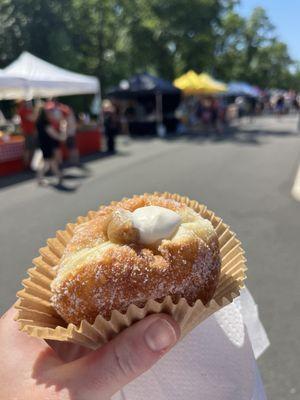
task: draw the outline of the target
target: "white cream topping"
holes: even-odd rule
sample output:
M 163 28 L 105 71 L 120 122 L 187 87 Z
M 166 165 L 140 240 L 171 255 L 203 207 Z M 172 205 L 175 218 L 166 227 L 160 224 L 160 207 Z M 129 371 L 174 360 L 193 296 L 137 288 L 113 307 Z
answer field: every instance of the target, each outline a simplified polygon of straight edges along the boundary
M 165 239 L 169 239 L 175 233 L 179 226 L 181 222 L 181 217 L 175 212 L 169 209 L 163 207 L 157 206 L 147 206 L 136 209 L 131 216 L 134 227 L 139 230 L 140 238 L 140 242 L 144 244 L 153 244 L 161 240 Z

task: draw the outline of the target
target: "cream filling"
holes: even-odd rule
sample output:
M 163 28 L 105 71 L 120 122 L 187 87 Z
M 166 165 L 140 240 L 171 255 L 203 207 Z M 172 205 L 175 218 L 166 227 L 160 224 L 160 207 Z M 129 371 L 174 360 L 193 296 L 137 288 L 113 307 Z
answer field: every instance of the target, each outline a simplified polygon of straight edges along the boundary
M 179 227 L 181 223 L 181 218 L 179 214 L 169 209 L 163 207 L 155 206 L 147 206 L 136 209 L 131 215 L 131 219 L 134 226 L 139 232 L 139 239 L 140 243 L 147 245 L 155 244 L 157 242 L 162 240 L 171 238 Z

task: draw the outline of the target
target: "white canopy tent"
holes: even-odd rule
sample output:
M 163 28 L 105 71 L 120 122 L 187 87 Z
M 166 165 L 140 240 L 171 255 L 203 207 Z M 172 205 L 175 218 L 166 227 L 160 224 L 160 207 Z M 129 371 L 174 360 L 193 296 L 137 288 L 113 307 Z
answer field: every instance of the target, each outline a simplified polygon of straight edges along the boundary
M 26 96 L 27 88 L 27 84 L 26 80 L 21 78 L 10 76 L 9 76 L 4 72 L 0 69 L 0 100 L 14 99 L 23 98 Z
M 27 52 L 23 52 L 17 59 L 4 69 L 2 71 L 3 78 L 19 79 L 25 82 L 26 89 L 23 94 L 9 98 L 22 98 L 29 99 L 33 98 L 50 97 L 85 94 L 95 94 L 100 92 L 100 85 L 99 80 L 95 77 L 75 73 L 51 64 Z M 2 87 L 0 83 L 0 99 L 2 96 Z

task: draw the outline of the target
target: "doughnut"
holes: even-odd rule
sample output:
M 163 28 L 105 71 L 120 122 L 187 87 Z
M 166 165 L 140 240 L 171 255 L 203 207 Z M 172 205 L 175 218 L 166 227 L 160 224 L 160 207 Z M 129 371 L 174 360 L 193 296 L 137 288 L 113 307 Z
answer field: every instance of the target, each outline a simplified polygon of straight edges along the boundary
M 100 209 L 91 220 L 77 225 L 71 238 L 67 244 L 57 268 L 57 274 L 51 285 L 51 302 L 53 307 L 66 322 L 78 325 L 83 320 L 93 323 L 98 314 L 109 320 L 114 309 L 124 314 L 132 303 L 141 308 L 151 299 L 161 302 L 166 296 L 170 296 L 175 304 L 183 297 L 192 306 L 199 298 L 205 305 L 211 300 L 217 287 L 221 264 L 218 239 L 211 222 L 183 203 L 156 195 L 143 195 L 111 204 Z

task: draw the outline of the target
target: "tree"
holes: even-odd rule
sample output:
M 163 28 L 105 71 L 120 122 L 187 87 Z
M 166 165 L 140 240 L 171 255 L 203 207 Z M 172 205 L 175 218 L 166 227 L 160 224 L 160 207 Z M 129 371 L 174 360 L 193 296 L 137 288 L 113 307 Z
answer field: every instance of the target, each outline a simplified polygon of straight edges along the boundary
M 245 25 L 246 21 L 232 9 L 223 15 L 218 27 L 216 27 L 217 39 L 215 49 L 215 75 L 228 82 L 233 79 L 239 79 L 243 73 L 244 63 L 243 63 L 245 47 L 244 40 Z
M 38 56 L 50 61 L 50 60 L 57 59 L 59 64 L 63 59 L 65 63 L 71 58 L 70 45 L 70 37 L 65 28 L 65 9 L 68 9 L 70 5 L 70 0 L 63 0 L 59 1 L 53 0 L 49 0 L 45 2 L 41 0 L 0 0 L 0 44 L 1 48 L 0 61 L 2 66 L 12 61 L 24 50 L 32 52 Z
M 136 72 L 147 70 L 170 79 L 190 68 L 197 70 L 209 69 L 212 64 L 215 42 L 214 26 L 217 22 L 224 2 L 216 0 L 176 0 L 163 2 L 156 0 L 100 0 L 48 0 L 0 0 L 1 12 L 1 66 L 11 61 L 25 49 L 49 61 L 68 68 L 99 75 L 105 88 L 118 80 Z
M 220 1 L 212 0 L 176 0 L 163 2 L 156 0 L 149 1 L 141 0 L 135 0 L 129 1 L 124 0 L 119 2 L 122 18 L 122 30 L 123 38 L 126 37 L 126 47 L 130 55 L 129 64 L 129 69 L 133 72 L 148 70 L 170 79 L 190 68 L 200 71 L 205 68 L 209 68 L 212 63 L 215 42 L 213 25 L 217 22 L 218 15 L 221 9 Z
M 287 46 L 276 38 L 275 29 L 264 10 L 260 7 L 256 8 L 248 19 L 242 17 L 236 13 L 233 6 L 228 12 L 224 14 L 219 26 L 217 43 L 216 48 L 216 71 L 217 75 L 226 81 L 235 80 L 242 80 L 263 87 L 278 87 L 285 88 L 291 82 L 290 75 L 290 67 L 293 63 L 288 53 Z
M 256 8 L 249 18 L 244 18 L 236 12 L 237 0 L 140 0 L 0 0 L 0 67 L 4 67 L 18 56 L 23 50 L 27 50 L 40 57 L 59 66 L 99 77 L 104 90 L 135 73 L 147 71 L 171 80 L 190 69 L 200 72 L 205 70 L 226 81 L 235 80 L 243 80 L 264 86 L 274 86 L 281 87 L 289 82 L 295 82 L 290 71 L 291 62 L 286 45 L 277 39 L 275 29 L 262 7 Z

